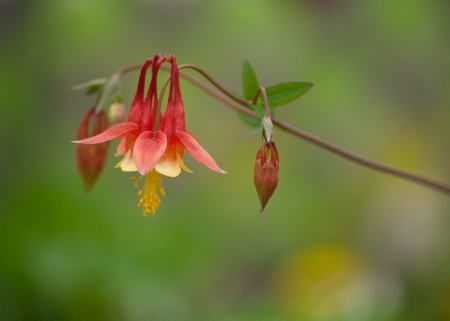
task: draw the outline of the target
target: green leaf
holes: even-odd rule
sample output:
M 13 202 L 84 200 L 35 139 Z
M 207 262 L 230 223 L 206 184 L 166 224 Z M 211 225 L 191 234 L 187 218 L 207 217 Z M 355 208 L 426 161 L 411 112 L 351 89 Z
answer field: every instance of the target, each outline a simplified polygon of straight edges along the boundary
M 255 127 L 246 131 L 238 136 L 237 139 L 242 139 L 246 138 L 250 136 L 258 133 L 261 134 L 261 129 L 259 127 Z
M 243 62 L 243 71 L 242 75 L 243 79 L 243 91 L 245 99 L 249 101 L 253 100 L 256 94 L 260 87 L 256 74 L 252 66 L 249 61 L 245 59 Z
M 310 89 L 312 88 L 313 84 L 308 82 L 296 81 L 290 81 L 286 82 L 283 82 L 266 88 L 269 104 L 270 108 L 280 106 L 288 103 L 298 98 L 304 94 Z
M 78 85 L 72 86 L 73 91 L 74 90 L 83 90 L 87 89 L 87 95 L 90 95 L 95 93 L 99 91 L 106 82 L 107 78 L 97 78 L 99 79 L 94 79 Z
M 103 85 L 96 85 L 94 86 L 90 86 L 87 92 L 86 93 L 87 95 L 91 95 L 96 93 L 101 89 Z
M 238 115 L 241 120 L 246 124 L 253 128 L 260 128 L 261 126 L 261 120 L 253 118 L 247 115 L 240 112 L 238 112 Z
M 103 87 L 99 95 L 98 102 L 96 108 L 98 110 L 105 109 L 103 108 L 108 108 L 116 99 L 119 93 L 120 76 L 116 75 L 114 75 L 110 78 L 109 78 Z

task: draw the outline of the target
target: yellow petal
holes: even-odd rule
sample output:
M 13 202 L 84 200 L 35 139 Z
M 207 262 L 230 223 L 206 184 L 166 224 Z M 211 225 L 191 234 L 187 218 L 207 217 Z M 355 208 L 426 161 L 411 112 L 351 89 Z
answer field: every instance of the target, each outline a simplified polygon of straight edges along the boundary
M 137 169 L 133 158 L 131 154 L 131 150 L 127 152 L 124 157 L 115 167 L 118 168 L 120 167 L 124 172 L 130 172 L 137 171 Z
M 176 177 L 181 173 L 181 169 L 179 164 L 177 160 L 173 161 L 169 159 L 164 159 L 166 160 L 161 161 L 156 164 L 155 169 L 159 173 L 169 177 Z

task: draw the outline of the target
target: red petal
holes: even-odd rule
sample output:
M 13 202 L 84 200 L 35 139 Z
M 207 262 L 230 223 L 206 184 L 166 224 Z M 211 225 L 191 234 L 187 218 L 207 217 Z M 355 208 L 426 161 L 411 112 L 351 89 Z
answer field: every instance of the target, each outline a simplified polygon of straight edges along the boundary
M 140 134 L 135 143 L 133 151 L 133 155 L 137 170 L 141 175 L 145 175 L 151 171 L 164 153 L 167 145 L 167 140 L 166 136 L 163 132 L 159 131 L 157 132 L 156 137 L 153 137 L 153 132 L 147 131 Z
M 193 156 L 196 160 L 205 166 L 214 171 L 225 174 L 226 172 L 221 169 L 210 155 L 198 142 L 192 135 L 187 132 L 177 131 L 177 135 L 183 144 L 187 152 Z
M 135 122 L 126 122 L 125 123 L 121 123 L 113 126 L 109 128 L 103 132 L 95 136 L 91 137 L 81 140 L 76 141 L 72 141 L 73 143 L 90 144 L 95 144 L 100 143 L 114 139 L 119 138 L 136 135 L 137 134 L 138 126 Z
M 141 116 L 144 100 L 144 94 L 146 74 L 148 68 L 152 63 L 154 59 L 148 59 L 142 67 L 138 84 L 138 87 L 133 101 L 130 110 L 128 117 L 128 121 L 134 122 L 138 123 Z
M 116 152 L 114 156 L 118 156 L 125 155 L 127 151 L 126 150 L 126 143 L 127 139 L 126 138 L 122 138 L 117 147 L 117 148 Z

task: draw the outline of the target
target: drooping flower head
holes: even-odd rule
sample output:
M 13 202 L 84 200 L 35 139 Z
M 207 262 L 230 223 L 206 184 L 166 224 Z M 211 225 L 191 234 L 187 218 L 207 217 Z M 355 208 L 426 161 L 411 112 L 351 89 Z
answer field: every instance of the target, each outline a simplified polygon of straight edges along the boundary
M 166 195 L 162 187 L 163 175 L 171 177 L 177 177 L 180 173 L 182 168 L 187 171 L 192 172 L 183 164 L 183 154 L 185 149 L 197 160 L 209 168 L 220 173 L 226 173 L 220 169 L 214 160 L 200 145 L 194 137 L 185 130 L 185 121 L 184 108 L 181 96 L 178 67 L 174 55 L 165 56 L 165 61 L 171 62 L 170 83 L 167 105 L 163 116 L 160 123 L 161 125 L 160 130 L 168 141 L 164 153 L 151 171 L 146 175 L 144 185 L 139 193 L 142 197 L 138 205 L 143 207 L 144 214 L 155 213 L 161 202 L 160 195 Z M 159 109 L 153 108 L 153 119 L 157 120 L 156 111 Z M 144 177 L 140 177 L 135 183 L 137 188 L 139 181 Z
M 214 160 L 201 146 L 193 135 L 186 131 L 185 124 L 184 108 L 181 96 L 178 67 L 174 55 L 165 56 L 157 55 L 152 59 L 147 60 L 141 70 L 138 86 L 128 117 L 127 122 L 117 124 L 97 135 L 74 142 L 81 144 L 100 144 L 113 139 L 122 138 L 115 155 L 124 155 L 123 159 L 116 166 L 127 172 L 137 171 L 142 175 L 138 178 L 132 177 L 135 181 L 135 186 L 139 189 L 139 183 L 143 179 L 144 183 L 138 194 L 142 197 L 137 205 L 143 208 L 144 215 L 155 213 L 161 202 L 160 196 L 165 195 L 162 185 L 162 175 L 173 177 L 178 176 L 182 168 L 189 172 L 183 162 L 183 156 L 184 150 L 188 151 L 194 158 L 207 167 L 220 173 L 226 173 L 218 167 Z M 158 100 L 157 83 L 158 72 L 164 62 L 171 62 L 170 84 L 167 107 L 162 117 Z M 145 81 L 147 70 L 152 65 L 152 78 L 144 100 Z

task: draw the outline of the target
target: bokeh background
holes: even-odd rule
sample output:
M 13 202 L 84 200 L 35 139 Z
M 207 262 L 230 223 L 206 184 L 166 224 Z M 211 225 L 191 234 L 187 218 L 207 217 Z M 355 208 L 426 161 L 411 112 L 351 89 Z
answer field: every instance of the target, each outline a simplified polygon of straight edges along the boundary
M 182 82 L 188 127 L 229 175 L 213 173 L 186 156 L 186 165 L 195 171 L 164 182 L 167 195 L 155 217 L 143 217 L 137 206 L 138 197 L 128 174 L 114 169 L 113 151 L 99 182 L 86 194 L 76 168 L 74 140 L 81 117 L 96 99 L 71 90 L 71 86 L 95 78 L 106 76 L 125 66 L 144 61 L 158 52 L 176 54 L 179 63 L 199 64 L 233 92 L 241 92 L 241 68 L 243 59 L 250 59 L 264 86 L 287 80 L 313 81 L 315 87 L 299 100 L 277 110 L 276 116 L 312 133 L 368 157 L 450 183 L 450 2 L 443 0 L 242 0 L 129 0 L 57 0 L 0 0 L 0 320 L 359 320 L 450 320 L 450 197 L 353 164 L 279 130 L 274 133 L 281 159 L 279 187 L 262 215 L 252 180 L 254 158 L 262 140 L 257 135 L 241 138 L 247 129 L 231 110 L 187 82 Z M 138 73 L 126 74 L 121 90 L 126 104 L 131 104 Z

